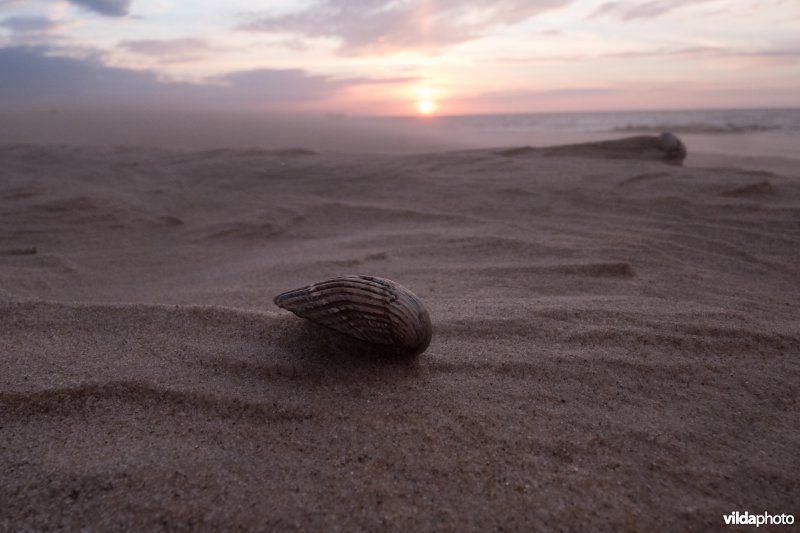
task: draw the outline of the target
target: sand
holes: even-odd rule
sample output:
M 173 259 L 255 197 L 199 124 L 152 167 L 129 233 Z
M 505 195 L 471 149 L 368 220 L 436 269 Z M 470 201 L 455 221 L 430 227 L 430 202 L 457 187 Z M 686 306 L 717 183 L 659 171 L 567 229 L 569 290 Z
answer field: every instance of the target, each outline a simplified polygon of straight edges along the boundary
M 0 147 L 0 530 L 198 530 L 697 531 L 724 530 L 723 513 L 800 513 L 800 168 L 783 174 L 730 167 L 697 168 L 565 150 L 476 150 L 407 155 L 244 149 L 189 151 L 154 149 L 22 145 Z M 279 292 L 342 274 L 369 274 L 395 279 L 418 294 L 430 308 L 435 333 L 428 351 L 415 359 L 396 358 L 308 323 L 271 304 Z

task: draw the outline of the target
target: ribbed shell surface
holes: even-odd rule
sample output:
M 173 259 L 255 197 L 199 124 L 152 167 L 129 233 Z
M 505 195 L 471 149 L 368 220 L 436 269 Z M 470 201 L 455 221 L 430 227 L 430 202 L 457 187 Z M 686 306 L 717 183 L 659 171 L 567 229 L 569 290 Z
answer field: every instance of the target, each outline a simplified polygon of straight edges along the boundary
M 404 287 L 390 280 L 368 276 L 342 276 L 283 293 L 274 298 L 275 304 L 303 318 L 350 336 L 371 343 L 396 347 L 411 354 L 420 354 L 428 347 L 433 332 L 428 311 L 416 295 Z

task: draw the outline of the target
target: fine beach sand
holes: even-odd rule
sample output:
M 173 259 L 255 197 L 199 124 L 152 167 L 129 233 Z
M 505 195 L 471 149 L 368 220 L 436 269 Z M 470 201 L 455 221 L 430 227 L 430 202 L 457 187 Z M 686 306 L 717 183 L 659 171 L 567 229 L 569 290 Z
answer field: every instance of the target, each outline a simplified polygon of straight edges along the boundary
M 479 150 L 373 155 L 292 149 L 187 150 L 19 145 L 0 148 L 0 530 L 292 530 L 634 530 L 724 531 L 723 513 L 800 513 L 800 167 L 794 173 L 672 166 L 659 161 L 623 159 L 601 150 Z M 271 303 L 279 292 L 343 274 L 371 274 L 396 280 L 419 295 L 430 308 L 435 333 L 428 351 L 416 359 L 386 359 L 376 350 L 309 324 Z

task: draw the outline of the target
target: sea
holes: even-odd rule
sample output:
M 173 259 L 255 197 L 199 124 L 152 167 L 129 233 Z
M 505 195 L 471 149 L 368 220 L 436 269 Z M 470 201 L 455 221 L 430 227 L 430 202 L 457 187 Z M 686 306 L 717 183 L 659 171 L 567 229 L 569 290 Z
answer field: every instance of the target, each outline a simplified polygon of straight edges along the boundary
M 454 141 L 476 146 L 498 146 L 521 145 L 545 146 L 577 142 L 588 142 L 634 135 L 658 134 L 665 131 L 673 132 L 683 139 L 691 151 L 753 157 L 779 157 L 800 159 L 800 108 L 765 108 L 761 109 L 711 109 L 593 112 L 497 114 L 493 115 L 458 115 L 427 117 L 381 117 L 382 121 L 416 126 L 441 136 L 450 136 Z

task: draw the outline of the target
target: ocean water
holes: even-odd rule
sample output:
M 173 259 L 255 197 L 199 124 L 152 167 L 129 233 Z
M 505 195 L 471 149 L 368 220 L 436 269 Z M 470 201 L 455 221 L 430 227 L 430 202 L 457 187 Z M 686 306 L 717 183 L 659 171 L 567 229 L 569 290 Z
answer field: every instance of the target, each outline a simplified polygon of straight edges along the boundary
M 671 131 L 675 133 L 702 134 L 734 134 L 775 131 L 800 133 L 800 108 L 794 109 L 733 109 L 701 110 L 556 113 L 456 116 L 446 116 L 438 118 L 443 124 L 457 128 L 479 128 L 521 130 L 532 130 L 553 129 L 566 131 L 591 132 L 652 132 Z
M 469 146 L 499 146 L 522 145 L 544 146 L 591 141 L 670 131 L 680 136 L 688 146 L 690 152 L 757 157 L 778 157 L 800 159 L 800 108 L 783 109 L 736 109 L 545 113 L 389 118 L 379 119 L 396 124 L 412 125 Z

